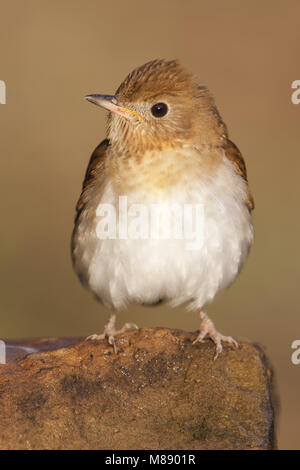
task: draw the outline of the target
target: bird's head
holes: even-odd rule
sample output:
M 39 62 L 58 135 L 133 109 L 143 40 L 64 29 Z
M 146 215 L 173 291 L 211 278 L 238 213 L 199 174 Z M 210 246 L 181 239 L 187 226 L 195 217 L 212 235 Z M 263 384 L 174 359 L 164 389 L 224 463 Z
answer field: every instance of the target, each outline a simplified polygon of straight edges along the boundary
M 214 101 L 207 88 L 198 84 L 192 75 L 182 68 L 178 61 L 154 60 L 134 70 L 123 81 L 114 95 L 91 94 L 84 98 L 110 111 L 108 119 L 108 137 L 113 145 L 117 146 L 123 152 L 128 148 L 133 152 L 159 149 L 192 143 L 193 145 L 214 144 L 218 145 L 227 133 L 226 128 L 215 106 Z

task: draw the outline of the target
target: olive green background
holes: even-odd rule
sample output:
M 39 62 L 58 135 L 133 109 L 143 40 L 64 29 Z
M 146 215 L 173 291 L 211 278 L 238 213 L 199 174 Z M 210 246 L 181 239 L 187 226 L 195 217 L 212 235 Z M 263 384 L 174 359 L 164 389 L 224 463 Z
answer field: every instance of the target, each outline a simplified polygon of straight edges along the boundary
M 300 106 L 291 103 L 291 83 L 300 78 L 300 2 L 296 0 L 279 1 L 199 0 L 104 1 L 100 0 L 1 0 L 0 5 L 0 77 L 7 85 L 7 104 L 0 105 L 1 205 L 1 277 L 0 292 L 1 338 L 85 335 L 101 331 L 108 314 L 81 286 L 72 269 L 70 257 L 70 242 L 75 206 L 90 153 L 105 135 L 105 112 L 83 100 L 85 94 L 95 92 L 111 94 L 133 68 L 155 58 L 178 58 L 211 89 L 234 142 L 238 145 L 246 160 L 251 188 L 255 199 L 255 243 L 245 267 L 235 284 L 208 308 L 220 331 L 242 339 L 263 343 L 275 368 L 281 403 L 279 426 L 279 448 L 300 448 L 300 367 L 291 363 L 291 341 L 300 339 L 299 234 Z M 142 326 L 164 326 L 195 330 L 199 327 L 198 316 L 180 308 L 173 310 L 162 306 L 154 308 L 133 307 L 119 315 L 119 322 L 133 321 Z

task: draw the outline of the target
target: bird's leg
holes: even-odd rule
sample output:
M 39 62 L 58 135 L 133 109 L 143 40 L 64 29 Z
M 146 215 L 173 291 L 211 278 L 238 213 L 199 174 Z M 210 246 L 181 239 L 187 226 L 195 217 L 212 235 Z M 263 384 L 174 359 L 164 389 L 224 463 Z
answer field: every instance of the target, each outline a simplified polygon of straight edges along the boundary
M 225 336 L 217 331 L 213 322 L 209 317 L 204 311 L 200 311 L 200 318 L 202 321 L 200 326 L 200 330 L 199 334 L 192 344 L 194 344 L 198 342 L 202 342 L 206 336 L 209 336 L 216 345 L 216 353 L 214 359 L 215 360 L 222 351 L 223 347 L 222 346 L 222 341 L 239 348 L 238 342 L 230 336 Z
M 98 334 L 94 334 L 86 338 L 88 340 L 101 340 L 107 337 L 108 339 L 109 344 L 113 346 L 115 354 L 116 352 L 117 354 L 117 349 L 115 341 L 115 336 L 119 334 L 123 333 L 133 328 L 138 329 L 138 326 L 134 323 L 129 322 L 124 324 L 124 326 L 119 330 L 117 330 L 115 326 L 116 320 L 116 313 L 112 312 L 110 316 L 109 321 L 105 324 L 103 333 L 99 335 Z

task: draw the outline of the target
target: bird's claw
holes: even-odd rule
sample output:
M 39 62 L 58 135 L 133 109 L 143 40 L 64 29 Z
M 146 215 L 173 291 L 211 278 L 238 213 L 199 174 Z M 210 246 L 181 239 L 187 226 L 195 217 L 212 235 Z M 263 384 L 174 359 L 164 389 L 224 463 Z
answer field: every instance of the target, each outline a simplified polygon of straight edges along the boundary
M 222 334 L 217 331 L 214 324 L 210 318 L 204 313 L 202 315 L 202 321 L 199 334 L 192 344 L 199 342 L 204 342 L 204 338 L 207 336 L 211 338 L 211 340 L 215 343 L 216 347 L 216 353 L 214 357 L 215 361 L 219 355 L 223 351 L 222 341 L 227 343 L 234 347 L 239 348 L 239 344 L 235 339 L 230 336 L 226 336 Z
M 138 326 L 134 323 L 129 322 L 125 324 L 124 325 L 121 329 L 117 330 L 114 328 L 116 327 L 109 322 L 105 325 L 103 333 L 99 335 L 98 334 L 94 334 L 87 337 L 86 340 L 102 340 L 106 338 L 107 338 L 108 342 L 111 346 L 113 346 L 115 354 L 117 354 L 118 350 L 116 344 L 115 336 L 123 333 L 131 329 L 138 329 Z

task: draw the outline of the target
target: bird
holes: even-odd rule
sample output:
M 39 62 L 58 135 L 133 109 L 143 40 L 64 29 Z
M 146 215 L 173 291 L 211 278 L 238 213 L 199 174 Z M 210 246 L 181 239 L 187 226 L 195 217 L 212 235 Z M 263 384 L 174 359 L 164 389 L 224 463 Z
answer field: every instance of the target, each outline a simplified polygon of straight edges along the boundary
M 178 60 L 155 59 L 133 70 L 123 81 L 114 95 L 90 94 L 84 98 L 108 111 L 106 137 L 96 148 L 90 158 L 77 206 L 71 246 L 73 265 L 81 283 L 111 312 L 102 334 L 89 335 L 88 340 L 106 339 L 117 353 L 116 336 L 132 328 L 139 328 L 133 323 L 127 323 L 120 329 L 116 329 L 116 314 L 132 304 L 153 305 L 164 302 L 172 307 L 183 305 L 189 310 L 200 314 L 200 326 L 193 344 L 202 343 L 207 337 L 215 343 L 215 360 L 227 342 L 233 348 L 240 347 L 236 339 L 219 333 L 205 309 L 218 293 L 229 287 L 238 275 L 246 259 L 253 241 L 252 212 L 254 205 L 248 182 L 245 162 L 237 146 L 229 139 L 227 127 L 221 117 L 211 93 L 193 74 L 184 68 Z M 153 211 L 157 216 L 151 218 Z

